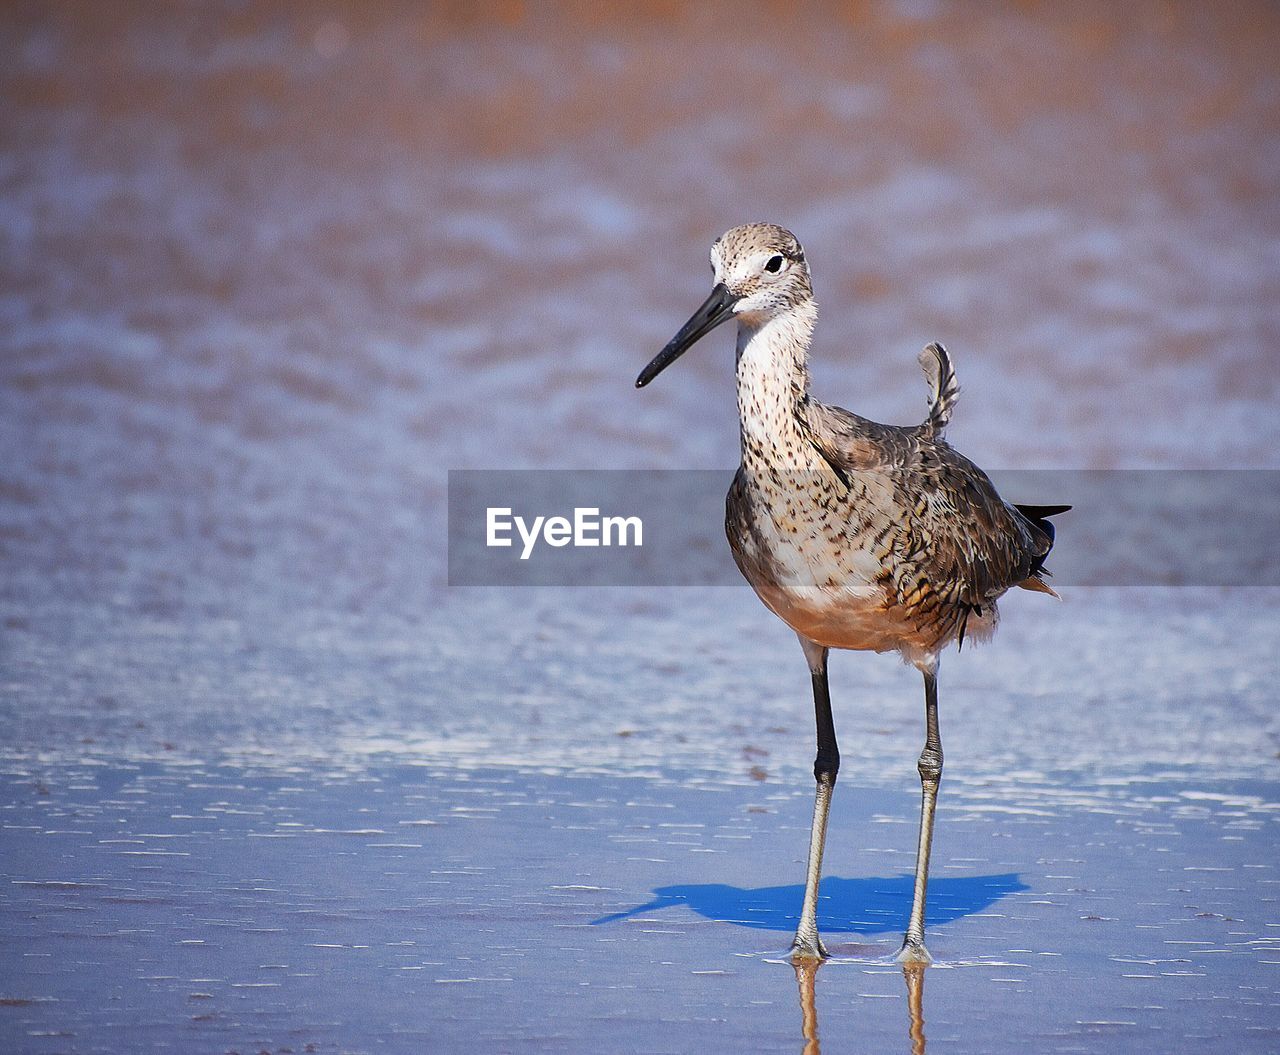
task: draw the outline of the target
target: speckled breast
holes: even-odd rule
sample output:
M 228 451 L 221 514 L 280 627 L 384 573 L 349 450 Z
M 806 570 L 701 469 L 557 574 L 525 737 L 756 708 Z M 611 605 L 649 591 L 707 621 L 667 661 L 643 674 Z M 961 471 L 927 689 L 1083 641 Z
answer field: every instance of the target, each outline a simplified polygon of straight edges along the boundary
M 745 465 L 739 469 L 726 500 L 726 532 L 737 566 L 766 606 L 800 634 L 828 647 L 881 651 L 897 650 L 915 643 L 916 629 L 894 603 L 883 560 L 893 543 L 893 525 L 876 500 L 877 480 L 859 479 L 847 488 L 835 474 L 818 469 L 801 471 L 755 470 Z

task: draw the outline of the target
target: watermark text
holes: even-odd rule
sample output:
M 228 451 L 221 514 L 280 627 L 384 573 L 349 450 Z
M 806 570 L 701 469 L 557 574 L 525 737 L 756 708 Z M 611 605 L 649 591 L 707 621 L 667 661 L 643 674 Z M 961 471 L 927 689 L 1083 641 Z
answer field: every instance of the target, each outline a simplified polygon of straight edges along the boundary
M 514 514 L 511 507 L 486 507 L 486 546 L 491 547 L 509 547 L 514 545 L 513 529 L 522 542 L 521 560 L 528 560 L 539 540 L 553 547 L 643 546 L 643 522 L 639 516 L 601 516 L 599 507 L 574 507 L 572 518 L 561 516 L 535 516 L 531 521 Z

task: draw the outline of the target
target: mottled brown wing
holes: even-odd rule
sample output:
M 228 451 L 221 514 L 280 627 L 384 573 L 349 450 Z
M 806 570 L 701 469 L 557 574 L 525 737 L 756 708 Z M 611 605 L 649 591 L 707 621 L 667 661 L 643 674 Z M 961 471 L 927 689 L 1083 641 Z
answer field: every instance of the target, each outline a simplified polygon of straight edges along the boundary
M 917 429 L 880 424 L 838 407 L 810 401 L 798 419 L 810 441 L 832 467 L 842 473 L 881 469 L 904 464 L 915 446 Z
M 979 610 L 1030 575 L 1051 545 L 1052 539 L 1004 502 L 985 473 L 926 427 L 899 427 L 875 423 L 838 407 L 814 404 L 807 408 L 811 440 L 831 466 L 849 480 L 858 473 L 874 473 L 890 481 L 886 512 L 894 524 L 885 543 L 892 548 L 892 560 L 885 560 L 885 586 L 903 607 L 916 611 L 930 622 L 959 624 L 968 610 Z
M 905 513 L 902 545 L 910 551 L 900 563 L 916 570 L 916 577 L 929 583 L 934 593 L 979 611 L 1009 589 L 1029 577 L 1052 542 L 1002 499 L 984 472 L 942 441 L 922 437 L 913 457 L 895 473 Z

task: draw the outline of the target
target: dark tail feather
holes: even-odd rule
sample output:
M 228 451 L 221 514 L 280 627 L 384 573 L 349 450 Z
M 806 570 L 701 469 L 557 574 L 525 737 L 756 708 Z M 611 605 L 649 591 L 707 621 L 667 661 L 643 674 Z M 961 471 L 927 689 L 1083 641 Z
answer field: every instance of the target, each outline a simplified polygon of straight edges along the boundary
M 964 605 L 960 616 L 957 646 L 957 652 L 961 652 L 967 628 L 967 623 L 970 615 L 975 615 L 979 617 L 983 614 L 981 605 Z
M 1054 527 L 1049 518 L 1069 511 L 1072 507 L 1068 505 L 1057 505 L 1047 506 L 1014 504 L 1016 509 L 1030 525 L 1042 533 L 1047 539 L 1048 544 L 1042 554 L 1038 557 L 1031 570 L 1027 582 L 1034 580 L 1047 592 L 1054 592 L 1036 578 L 1041 574 L 1051 574 L 1044 570 L 1044 563 L 1052 548 L 1056 535 Z M 1040 588 L 1033 585 L 1025 587 L 1032 590 Z
M 1070 511 L 1073 507 L 1069 505 L 1057 505 L 1043 506 L 1037 505 L 1015 504 L 1015 508 L 1025 517 L 1034 523 L 1045 521 L 1049 518 Z M 1052 526 L 1046 522 L 1041 526 L 1052 534 Z

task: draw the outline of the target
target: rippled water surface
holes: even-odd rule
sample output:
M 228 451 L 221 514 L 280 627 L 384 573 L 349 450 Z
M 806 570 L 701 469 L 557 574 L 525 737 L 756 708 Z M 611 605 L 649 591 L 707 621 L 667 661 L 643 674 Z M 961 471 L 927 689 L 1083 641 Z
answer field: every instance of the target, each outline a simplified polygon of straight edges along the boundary
M 526 769 L 371 763 L 349 768 L 97 762 L 5 781 L 6 842 L 12 867 L 6 899 L 6 1036 L 21 1050 L 589 1050 L 658 1052 L 799 1049 L 805 1009 L 783 955 L 798 918 L 809 789 L 762 781 L 665 776 L 553 775 Z M 965 1050 L 1213 1050 L 1227 1038 L 1249 1051 L 1274 1043 L 1280 938 L 1264 910 L 1278 890 L 1273 836 L 1279 805 L 1257 781 L 1189 781 L 1181 775 L 1088 784 L 1017 774 L 1021 794 L 994 780 L 947 787 L 931 892 L 932 951 L 920 1016 L 928 1041 Z M 820 1041 L 827 1050 L 907 1050 L 912 1018 L 902 971 L 891 962 L 910 903 L 914 794 L 859 786 L 855 777 L 837 798 L 821 918 L 834 959 L 819 970 L 813 1007 Z
M 935 854 L 929 968 L 916 992 L 890 960 L 908 909 L 922 732 L 919 677 L 889 657 L 837 655 L 831 675 L 842 754 L 822 911 L 836 959 L 807 980 L 780 962 L 799 903 L 811 797 L 812 709 L 800 650 L 745 587 L 448 588 L 445 473 L 474 468 L 726 468 L 737 461 L 730 336 L 714 334 L 641 394 L 634 375 L 707 293 L 706 247 L 728 225 L 768 217 L 803 238 L 822 310 L 814 352 L 815 394 L 881 420 L 916 421 L 925 407 L 916 349 L 937 338 L 952 350 L 964 390 L 949 438 L 991 469 L 1280 469 L 1279 21 L 1268 4 L 1087 6 L 860 3 L 783 10 L 643 5 L 624 15 L 521 5 L 6 7 L 0 41 L 0 1049 L 17 1052 L 801 1050 L 855 1051 L 1273 1051 L 1280 1043 L 1277 661 L 1280 591 L 1183 576 L 1188 585 L 1064 586 L 1064 599 L 1008 597 L 996 641 L 943 661 L 940 702 L 947 757 Z M 1102 524 L 1067 515 L 1071 546 L 1102 546 Z

